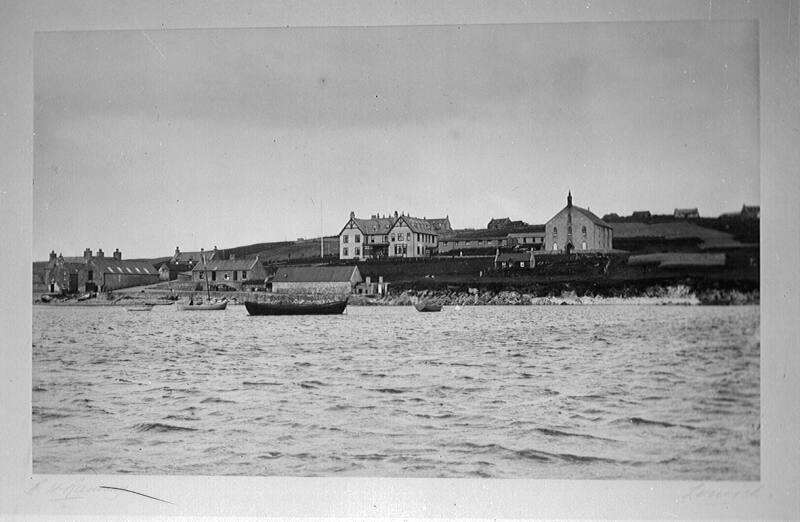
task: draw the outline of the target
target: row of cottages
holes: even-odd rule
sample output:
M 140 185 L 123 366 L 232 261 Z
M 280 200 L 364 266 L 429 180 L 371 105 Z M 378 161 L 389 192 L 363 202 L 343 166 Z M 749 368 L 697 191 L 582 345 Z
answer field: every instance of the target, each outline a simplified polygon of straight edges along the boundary
M 433 219 L 418 218 L 395 212 L 393 216 L 372 215 L 369 219 L 357 218 L 352 211 L 349 219 L 339 234 L 339 259 L 361 260 L 383 258 L 417 258 L 429 256 L 437 252 L 439 235 L 452 230 L 449 217 Z
M 357 266 L 350 266 L 291 266 L 278 268 L 271 282 L 273 293 L 289 293 L 312 294 L 340 295 L 353 293 L 354 289 L 363 281 Z
M 545 224 L 545 233 L 546 247 L 544 252 L 554 253 L 589 252 L 607 252 L 612 250 L 613 240 L 613 228 L 587 209 L 573 205 L 571 191 L 567 195 L 567 205 Z
M 51 251 L 44 277 L 44 283 L 49 293 L 71 293 L 105 291 L 136 286 L 153 284 L 159 282 L 159 273 L 148 261 L 123 260 L 121 252 L 117 249 L 113 252 L 112 257 L 105 257 L 102 248 L 94 256 L 91 249 L 86 248 L 83 257 L 65 257 L 61 254 L 56 255 L 55 251 Z
M 471 249 L 488 249 L 522 247 L 526 249 L 540 250 L 544 247 L 545 225 L 530 225 L 520 222 L 510 222 L 520 224 L 507 228 L 493 226 L 493 222 L 498 221 L 493 218 L 486 230 L 474 230 L 466 229 L 453 231 L 440 237 L 438 253 L 442 254 L 458 252 Z
M 266 272 L 258 256 L 254 258 L 244 258 L 238 259 L 234 257 L 225 260 L 219 259 L 214 258 L 196 263 L 191 270 L 192 281 L 197 282 L 222 283 L 227 283 L 234 287 L 240 287 L 243 282 L 252 281 L 258 281 L 263 283 L 267 276 Z M 201 250 L 201 256 L 205 255 Z
M 199 251 L 189 252 L 181 252 L 177 245 L 174 254 L 170 259 L 159 266 L 159 276 L 162 281 L 172 281 L 177 279 L 183 274 L 189 274 L 192 270 L 204 257 L 207 262 L 218 258 L 218 251 L 216 247 L 210 252 Z

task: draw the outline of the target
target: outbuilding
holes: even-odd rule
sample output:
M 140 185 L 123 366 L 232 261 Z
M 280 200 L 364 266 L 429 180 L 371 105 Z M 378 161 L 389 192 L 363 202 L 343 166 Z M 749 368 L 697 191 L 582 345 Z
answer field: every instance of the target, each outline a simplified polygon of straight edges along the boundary
M 272 292 L 277 293 L 334 294 L 339 295 L 352 293 L 356 285 L 363 281 L 357 266 L 291 266 L 278 268 L 272 280 Z

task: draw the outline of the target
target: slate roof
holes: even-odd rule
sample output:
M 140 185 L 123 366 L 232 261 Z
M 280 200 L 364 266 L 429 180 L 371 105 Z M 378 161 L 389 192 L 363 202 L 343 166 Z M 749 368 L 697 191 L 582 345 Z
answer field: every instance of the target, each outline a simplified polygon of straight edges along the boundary
M 251 270 L 259 261 L 258 257 L 254 258 L 248 258 L 221 260 L 210 260 L 205 263 L 198 263 L 192 268 L 192 272 L 217 271 Z
M 440 233 L 452 230 L 451 223 L 450 225 L 449 216 L 444 218 L 430 218 L 426 219 L 433 227 L 436 231 Z
M 521 227 L 517 228 L 508 231 L 508 237 L 515 237 L 528 235 L 532 233 L 539 233 L 544 234 L 545 230 L 545 225 L 528 225 Z
M 200 251 L 192 252 L 179 252 L 177 256 L 174 255 L 170 260 L 174 263 L 184 264 L 187 263 L 191 260 L 192 263 L 196 263 L 202 261 L 201 255 L 205 256 L 206 262 L 211 260 L 215 258 L 215 253 L 212 249 L 212 251 L 205 251 L 201 253 Z
M 596 225 L 608 228 L 612 228 L 611 226 L 593 213 L 587 209 L 574 205 L 572 205 L 572 209 L 579 212 L 583 214 L 592 221 Z
M 383 235 L 388 234 L 396 219 L 392 217 L 390 218 L 372 218 L 368 219 L 356 218 L 352 220 L 358 229 L 365 235 Z
M 118 260 L 106 257 L 100 258 L 94 257 L 91 262 L 95 270 L 104 273 L 130 275 L 158 275 L 158 270 L 147 261 L 125 260 Z
M 461 229 L 449 232 L 449 233 L 440 235 L 439 240 L 442 241 L 451 241 L 474 240 L 480 239 L 485 240 L 490 239 L 494 239 L 498 240 L 507 238 L 509 234 L 509 230 L 485 229 L 476 229 L 472 230 L 468 229 Z
M 273 278 L 273 282 L 349 282 L 353 279 L 354 271 L 356 276 L 355 281 L 360 283 L 361 277 L 356 266 L 294 266 L 290 267 L 279 267 Z
M 438 232 L 428 220 L 409 216 L 400 216 L 394 226 L 401 226 L 401 222 L 408 226 L 411 231 L 415 233 L 424 233 L 429 234 L 434 233 L 438 234 Z

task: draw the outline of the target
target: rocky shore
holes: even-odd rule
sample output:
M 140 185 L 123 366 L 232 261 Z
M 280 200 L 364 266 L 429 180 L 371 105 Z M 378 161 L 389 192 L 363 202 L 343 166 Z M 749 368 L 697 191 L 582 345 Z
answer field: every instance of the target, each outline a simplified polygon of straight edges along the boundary
M 721 290 L 717 289 L 696 291 L 687 286 L 679 285 L 663 287 L 657 286 L 646 289 L 636 295 L 613 296 L 593 295 L 579 295 L 574 291 L 564 291 L 558 295 L 539 296 L 514 290 L 481 290 L 474 288 L 463 291 L 433 290 L 406 290 L 401 293 L 382 297 L 352 296 L 349 304 L 357 306 L 399 306 L 410 305 L 420 299 L 424 299 L 447 306 L 496 305 L 676 305 L 759 305 L 759 291 L 742 291 L 734 289 Z

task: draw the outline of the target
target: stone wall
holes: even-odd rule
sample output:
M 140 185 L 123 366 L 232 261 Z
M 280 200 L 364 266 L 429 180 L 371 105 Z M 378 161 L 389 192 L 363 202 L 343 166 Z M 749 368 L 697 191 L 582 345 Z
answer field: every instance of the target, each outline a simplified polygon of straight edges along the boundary
M 273 282 L 273 293 L 279 293 L 283 294 L 290 293 L 317 294 L 323 294 L 327 295 L 338 294 L 350 294 L 352 290 L 352 286 L 350 282 L 299 282 L 295 283 L 287 282 Z

